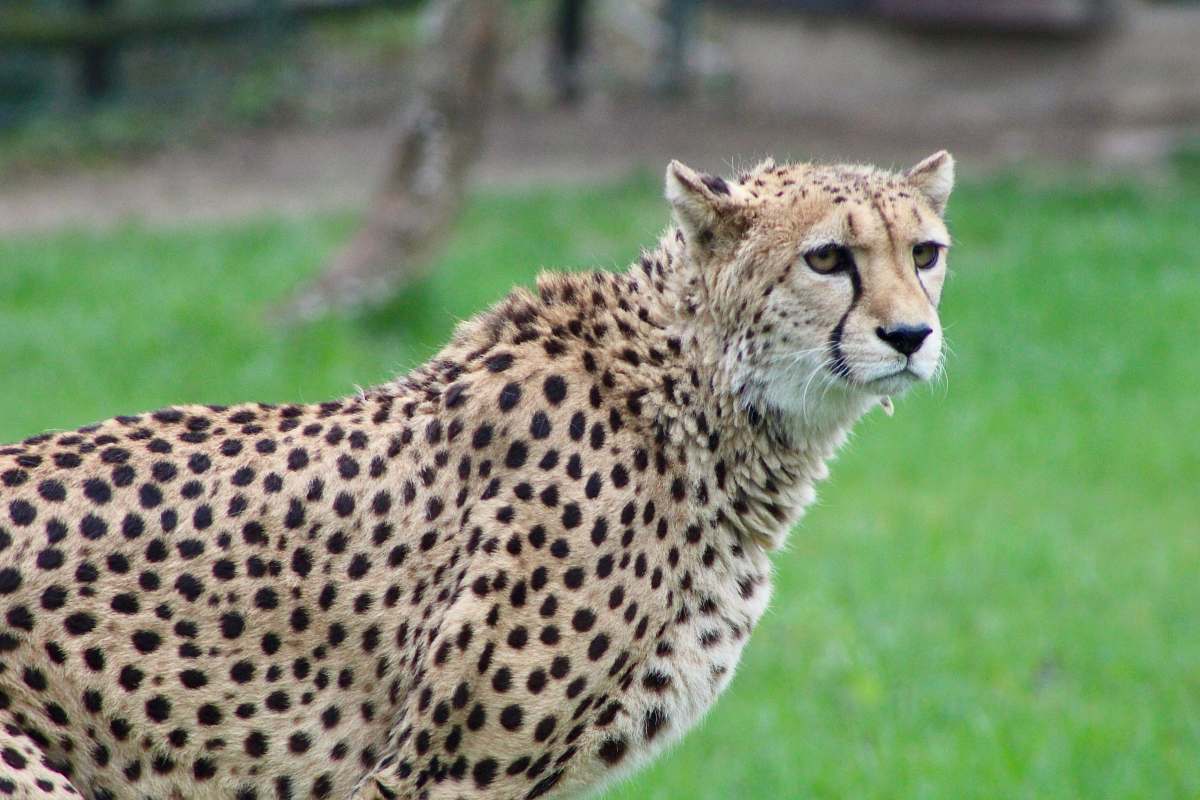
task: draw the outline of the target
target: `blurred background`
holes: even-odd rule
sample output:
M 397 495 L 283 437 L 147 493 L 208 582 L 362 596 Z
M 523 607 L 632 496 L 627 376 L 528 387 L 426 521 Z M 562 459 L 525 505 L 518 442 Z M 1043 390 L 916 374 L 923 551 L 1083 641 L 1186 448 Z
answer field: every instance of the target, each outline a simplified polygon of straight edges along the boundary
M 863 161 L 902 169 L 943 146 L 957 155 L 961 178 L 947 215 L 956 243 L 944 303 L 949 380 L 901 399 L 895 418 L 869 415 L 778 563 L 777 597 L 751 643 L 735 683 L 698 732 L 610 796 L 621 798 L 1200 798 L 1200 356 L 1200 1 L 1086 0 L 0 0 L 0 442 L 177 402 L 323 401 L 390 378 L 434 354 L 455 325 L 545 269 L 622 268 L 668 224 L 660 177 L 670 157 L 725 175 L 762 158 Z

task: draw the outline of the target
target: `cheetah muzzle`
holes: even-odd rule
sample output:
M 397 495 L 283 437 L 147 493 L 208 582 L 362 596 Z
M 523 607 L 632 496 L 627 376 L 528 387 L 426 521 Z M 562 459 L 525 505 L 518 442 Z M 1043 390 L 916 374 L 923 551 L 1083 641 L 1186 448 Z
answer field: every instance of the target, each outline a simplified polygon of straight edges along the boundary
M 671 163 L 665 180 L 675 224 L 624 273 L 548 275 L 462 326 L 439 356 L 406 376 L 347 399 L 312 405 L 183 406 L 36 437 L 0 451 L 0 796 L 110 800 L 150 798 L 559 798 L 580 796 L 646 763 L 699 720 L 727 685 L 770 594 L 770 557 L 804 509 L 851 425 L 872 407 L 938 371 L 943 340 L 937 315 L 949 238 L 941 218 L 953 181 L 953 159 L 942 151 L 900 175 L 860 166 L 762 165 L 729 181 Z

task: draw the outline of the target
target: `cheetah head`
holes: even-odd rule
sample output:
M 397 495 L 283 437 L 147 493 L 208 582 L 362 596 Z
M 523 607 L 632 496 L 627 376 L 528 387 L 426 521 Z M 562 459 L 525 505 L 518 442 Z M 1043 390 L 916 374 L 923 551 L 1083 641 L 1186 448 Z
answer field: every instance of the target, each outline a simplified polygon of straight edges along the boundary
M 954 160 L 943 150 L 901 174 L 864 166 L 776 165 L 769 161 L 730 182 L 672 162 L 667 171 L 666 190 L 687 249 L 690 272 L 684 297 L 688 306 L 702 308 L 725 346 L 721 357 L 736 391 L 783 413 L 807 414 L 816 409 L 850 405 L 863 409 L 933 377 L 941 365 L 943 336 L 937 310 L 947 269 L 949 236 L 942 217 L 953 184 Z

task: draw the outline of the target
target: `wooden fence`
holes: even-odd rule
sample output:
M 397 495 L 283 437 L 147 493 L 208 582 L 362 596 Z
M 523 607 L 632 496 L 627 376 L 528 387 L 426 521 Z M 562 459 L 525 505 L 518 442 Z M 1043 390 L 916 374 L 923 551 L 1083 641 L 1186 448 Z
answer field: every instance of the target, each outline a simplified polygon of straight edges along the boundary
M 422 0 L 246 0 L 244 5 L 211 10 L 165 9 L 152 12 L 130 12 L 122 9 L 119 0 L 81 0 L 77 11 L 52 12 L 36 5 L 24 4 L 18 9 L 0 8 L 0 52 L 15 50 L 49 50 L 70 52 L 78 58 L 80 91 L 90 100 L 102 100 L 112 91 L 122 48 L 148 42 L 222 38 L 240 35 L 269 26 L 284 27 L 324 19 L 346 16 L 376 9 L 403 9 L 419 5 Z

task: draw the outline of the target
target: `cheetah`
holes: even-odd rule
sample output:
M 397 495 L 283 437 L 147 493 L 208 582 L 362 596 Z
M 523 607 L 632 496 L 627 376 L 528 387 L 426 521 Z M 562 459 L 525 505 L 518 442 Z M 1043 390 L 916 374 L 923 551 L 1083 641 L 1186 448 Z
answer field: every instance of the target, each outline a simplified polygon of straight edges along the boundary
M 181 406 L 34 437 L 0 451 L 0 797 L 180 800 L 326 798 L 568 798 L 590 793 L 644 765 L 695 725 L 726 687 L 770 596 L 770 561 L 827 474 L 827 465 L 856 419 L 939 370 L 943 343 L 937 313 L 950 241 L 942 216 L 953 182 L 953 159 L 943 150 L 901 174 L 863 166 L 765 163 L 728 180 L 671 162 L 665 177 L 674 222 L 627 271 L 548 275 L 459 327 L 446 349 L 410 374 L 344 399 L 310 405 Z

